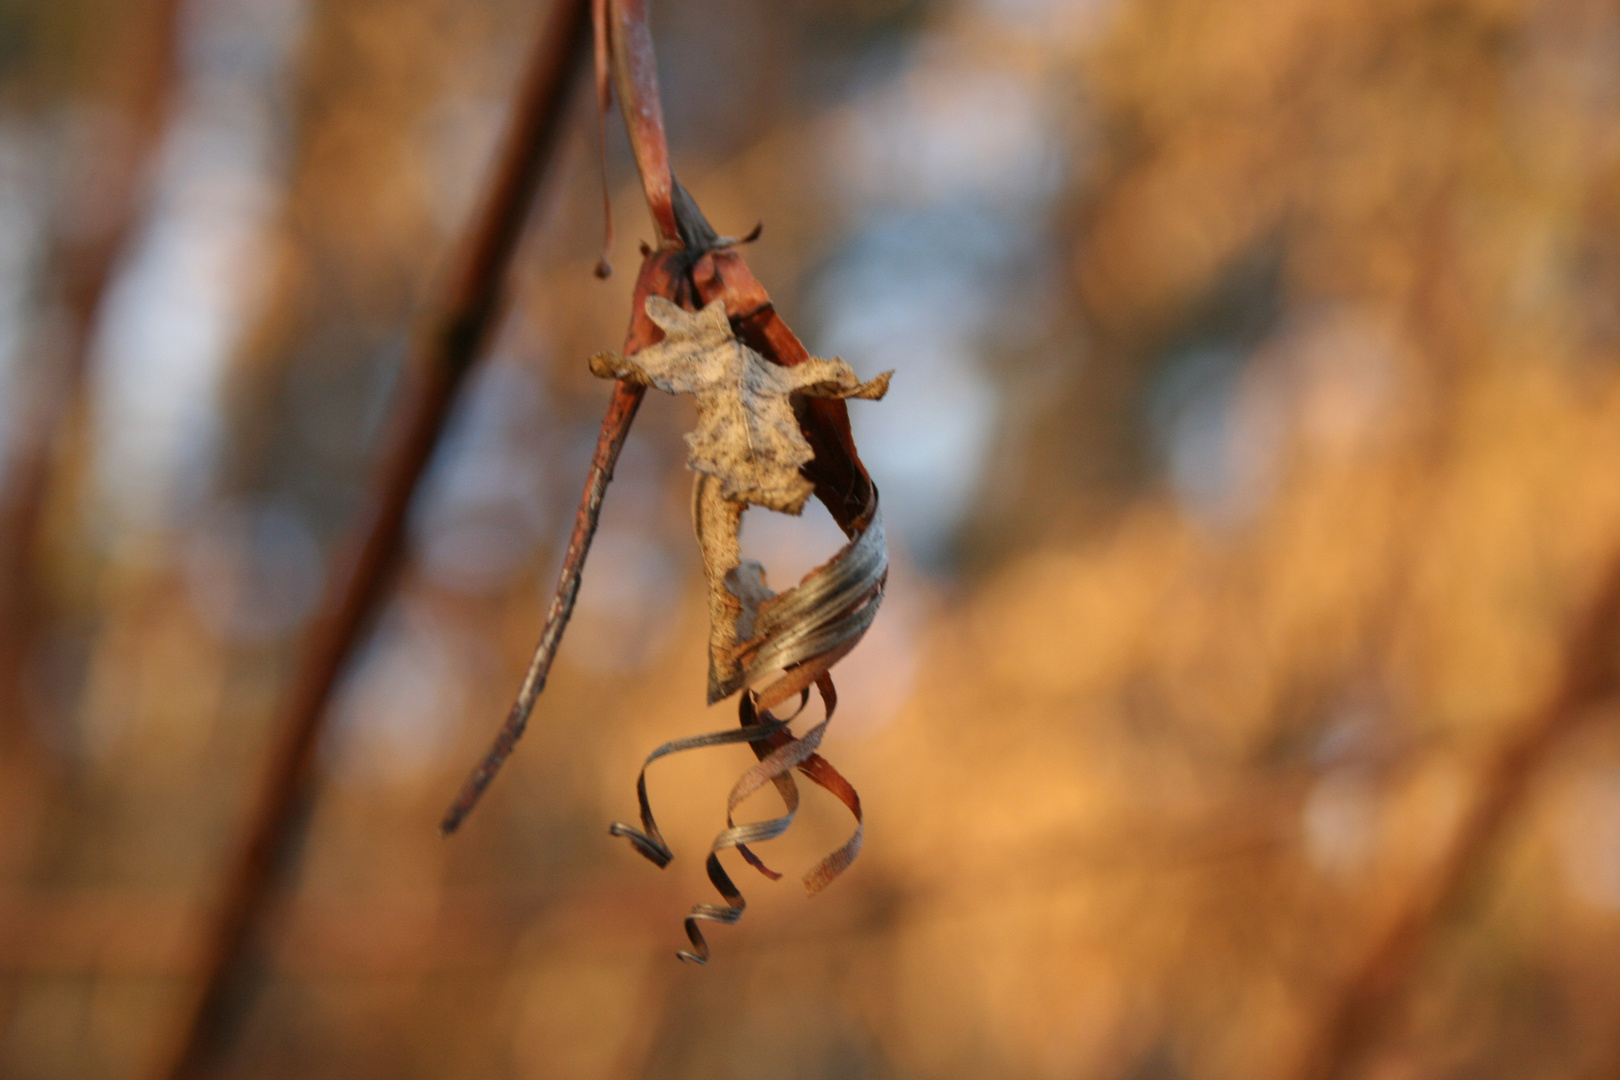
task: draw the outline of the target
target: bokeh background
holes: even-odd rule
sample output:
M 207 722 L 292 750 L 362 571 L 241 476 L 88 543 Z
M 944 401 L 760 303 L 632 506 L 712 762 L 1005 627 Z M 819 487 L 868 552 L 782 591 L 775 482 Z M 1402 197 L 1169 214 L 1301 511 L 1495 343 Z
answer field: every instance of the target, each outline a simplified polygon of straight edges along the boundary
M 616 119 L 609 140 L 618 276 L 593 278 L 602 219 L 590 95 L 578 93 L 562 159 L 524 238 L 505 318 L 413 508 L 408 563 L 332 706 L 310 808 L 265 929 L 263 974 L 235 1020 L 229 1077 L 1181 1080 L 1291 1077 L 1389 926 L 1414 902 L 1493 776 L 1488 763 L 1537 716 L 1566 662 L 1565 637 L 1620 543 L 1620 6 L 1597 0 L 668 0 L 653 9 L 674 166 L 722 233 L 765 229 L 747 257 L 812 351 L 897 375 L 887 400 L 850 406 L 862 455 L 883 491 L 894 565 L 884 609 L 861 649 L 837 668 L 841 705 L 824 749 L 865 798 L 867 849 L 826 894 L 739 875 L 751 906 L 704 970 L 676 963 L 686 907 L 712 898 L 701 859 L 749 752 L 732 746 L 660 762 L 649 782 L 677 860 L 659 873 L 604 828 L 633 815 L 635 770 L 658 742 L 731 724 L 729 706 L 703 707 L 705 619 L 681 441 L 691 404 L 650 398 L 618 469 L 574 620 L 531 733 L 461 836 L 440 840 L 436 819 L 503 714 L 537 635 L 606 393 L 583 359 L 622 340 L 637 240 L 652 235 Z M 389 420 L 408 343 L 480 191 L 546 0 L 0 0 L 0 376 L 5 614 L 0 669 L 0 1078 L 146 1078 L 183 1020 L 203 934 L 251 802 L 277 701 Z M 1457 902 L 1423 925 L 1410 975 L 1355 1072 L 1366 1077 L 1599 1077 L 1620 1066 L 1620 711 L 1598 698 L 1543 757 Z M 744 543 L 785 584 L 831 554 L 841 537 L 819 506 L 800 520 L 749 514 Z M 772 862 L 803 869 L 847 835 L 845 811 L 815 789 Z

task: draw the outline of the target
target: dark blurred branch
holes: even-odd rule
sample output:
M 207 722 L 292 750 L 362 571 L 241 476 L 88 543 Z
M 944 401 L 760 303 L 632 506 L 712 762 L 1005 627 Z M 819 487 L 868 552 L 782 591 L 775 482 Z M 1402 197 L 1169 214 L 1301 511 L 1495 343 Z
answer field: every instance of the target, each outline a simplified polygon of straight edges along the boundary
M 1438 864 L 1413 893 L 1323 1015 L 1301 1058 L 1298 1080 L 1344 1080 L 1353 1075 L 1404 1004 L 1432 939 L 1459 910 L 1527 799 L 1533 776 L 1567 735 L 1620 687 L 1620 559 L 1617 555 L 1566 642 L 1562 672 L 1551 694 L 1493 757 L 1481 776 L 1480 796 L 1467 813 Z
M 252 957 L 256 927 L 263 917 L 278 867 L 290 843 L 309 768 L 333 686 L 383 598 L 401 550 L 408 509 L 466 375 L 485 344 L 501 310 L 502 286 L 540 182 L 554 159 L 570 93 L 589 42 L 589 0 L 555 0 L 519 93 L 483 207 L 470 225 L 436 307 L 418 338 L 393 430 L 346 551 L 336 563 L 275 727 L 267 766 L 255 790 L 243 839 L 226 878 L 200 966 L 203 986 L 163 1074 L 176 1079 L 206 1076 L 217 1064 L 228 1019 Z
M 46 336 L 34 353 L 26 395 L 13 406 L 20 433 L 0 484 L 0 678 L 6 706 L 0 709 L 0 744 L 20 737 L 27 695 L 22 685 L 43 612 L 37 581 L 36 546 L 65 440 L 72 435 L 81 407 L 96 323 L 115 269 L 139 220 L 144 182 L 165 129 L 177 74 L 181 0 L 153 0 L 137 10 L 146 15 L 120 49 L 122 74 L 105 102 L 116 121 L 97 143 L 92 159 L 74 163 L 79 174 L 65 185 L 70 194 L 53 221 L 55 241 L 47 263 L 61 314 L 59 334 Z
M 685 259 L 679 256 L 683 240 L 674 204 L 675 183 L 670 170 L 657 76 L 644 0 L 592 0 L 596 32 L 609 40 L 596 40 L 596 64 L 608 63 L 611 72 L 597 71 L 599 87 L 611 73 L 662 251 L 646 254 L 633 295 L 631 323 L 623 350 L 628 355 L 657 340 L 661 333 L 646 319 L 643 309 L 649 295 L 691 299 Z M 644 393 L 645 388 L 619 381 L 604 418 L 544 628 L 518 694 L 489 751 L 468 778 L 439 825 L 442 835 L 453 834 L 474 808 L 522 736 L 547 678 L 573 609 L 608 483 Z

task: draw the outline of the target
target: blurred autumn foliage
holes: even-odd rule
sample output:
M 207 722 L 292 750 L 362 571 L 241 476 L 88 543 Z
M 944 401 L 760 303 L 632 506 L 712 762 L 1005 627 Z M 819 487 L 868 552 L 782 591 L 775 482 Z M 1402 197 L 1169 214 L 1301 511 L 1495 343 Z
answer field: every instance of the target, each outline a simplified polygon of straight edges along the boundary
M 408 564 L 336 699 L 307 806 L 230 1040 L 229 1077 L 796 1078 L 1239 1078 L 1591 1077 L 1620 1067 L 1620 712 L 1596 691 L 1532 754 L 1478 851 L 1458 844 L 1502 780 L 1501 755 L 1543 721 L 1620 540 L 1620 11 L 1596 0 L 697 0 L 653 5 L 673 164 L 721 233 L 766 225 L 748 260 L 814 353 L 897 374 L 888 399 L 853 416 L 863 457 L 883 492 L 894 566 L 884 607 L 861 649 L 837 667 L 841 706 L 826 743 L 867 807 L 862 858 L 823 896 L 752 881 L 748 920 L 713 932 L 714 964 L 679 966 L 679 911 L 708 895 L 701 857 L 749 751 L 726 746 L 662 763 L 649 780 L 677 860 L 655 875 L 604 828 L 634 812 L 633 775 L 653 745 L 728 723 L 729 706 L 704 709 L 706 614 L 683 465 L 689 403 L 649 399 L 618 468 L 575 618 L 529 735 L 476 817 L 449 843 L 433 826 L 509 702 L 534 642 L 606 394 L 584 358 L 622 340 L 630 277 L 592 278 L 602 223 L 588 92 L 523 243 L 504 321 L 413 509 Z M 328 558 L 352 523 L 420 312 L 483 185 L 528 45 L 547 10 L 536 0 L 0 0 L 0 374 L 8 545 L 0 759 L 0 1078 L 151 1076 L 195 982 L 197 953 Z M 743 545 L 790 583 L 842 542 L 819 508 L 800 521 L 750 514 Z M 815 790 L 771 861 L 806 867 L 847 835 L 842 807 Z M 620 270 L 649 232 L 623 134 L 610 134 Z M 1347 1045 L 1332 1036 L 1372 959 L 1413 911 L 1422 914 Z M 106 283 L 83 298 L 85 238 L 112 236 Z M 32 459 L 46 481 L 33 512 L 16 495 Z M 1456 865 L 1455 888 L 1428 910 L 1438 870 Z

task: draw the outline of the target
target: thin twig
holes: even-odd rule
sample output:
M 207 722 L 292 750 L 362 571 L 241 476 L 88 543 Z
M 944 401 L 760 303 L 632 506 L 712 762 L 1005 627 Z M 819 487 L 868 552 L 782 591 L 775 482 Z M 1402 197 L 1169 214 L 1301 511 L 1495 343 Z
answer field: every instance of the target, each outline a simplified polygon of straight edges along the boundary
M 674 182 L 670 170 L 655 63 L 643 0 L 592 0 L 593 21 L 598 38 L 595 47 L 598 108 L 605 106 L 606 63 L 615 77 L 620 105 L 660 244 L 660 251 L 647 253 L 634 292 L 631 323 L 624 350 L 627 355 L 657 340 L 661 333 L 647 318 L 642 309 L 649 294 L 672 298 L 690 290 L 673 201 Z M 470 775 L 441 822 L 441 836 L 454 833 L 485 792 L 523 734 L 546 680 L 575 604 L 585 561 L 597 526 L 607 486 L 645 389 L 622 381 L 617 384 L 602 425 L 544 628 L 516 699 L 489 751 Z
M 228 875 L 203 959 L 203 986 L 165 1075 L 178 1080 L 206 1075 L 215 1065 L 222 1046 L 221 1032 L 252 950 L 254 931 L 264 912 L 277 866 L 291 839 L 311 757 L 334 684 L 385 591 L 400 552 L 408 507 L 452 408 L 458 388 L 480 352 L 499 314 L 503 282 L 541 179 L 553 161 L 571 90 L 588 45 L 589 0 L 557 0 L 548 16 L 519 95 L 492 182 L 479 216 L 471 225 L 438 309 L 412 357 L 409 374 L 412 381 L 346 556 L 337 562 L 277 724 L 269 762 L 257 791 L 246 835 Z
M 598 523 L 602 502 L 616 462 L 644 393 L 644 388 L 622 382 L 617 384 L 602 426 L 546 623 L 518 695 L 490 750 L 468 779 L 440 824 L 441 835 L 450 836 L 474 807 L 526 729 L 527 723 L 546 681 L 560 640 L 572 613 L 586 558 Z
M 1616 557 L 1567 641 L 1562 674 L 1552 693 L 1521 726 L 1518 733 L 1496 753 L 1481 777 L 1481 794 L 1464 818 L 1434 870 L 1414 892 L 1334 1000 L 1311 1037 L 1294 1075 L 1300 1080 L 1348 1080 L 1406 1000 L 1430 940 L 1458 910 L 1527 800 L 1532 778 L 1562 740 L 1616 690 L 1620 653 L 1620 556 Z

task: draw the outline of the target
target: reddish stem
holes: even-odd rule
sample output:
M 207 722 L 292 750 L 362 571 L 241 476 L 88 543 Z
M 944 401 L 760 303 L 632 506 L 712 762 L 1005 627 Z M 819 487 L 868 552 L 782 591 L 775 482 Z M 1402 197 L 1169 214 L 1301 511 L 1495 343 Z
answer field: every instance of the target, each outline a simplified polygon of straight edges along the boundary
M 605 0 L 610 8 L 608 22 L 615 86 L 624 120 L 642 180 L 645 198 L 662 246 L 674 247 L 682 244 L 673 203 L 674 186 L 662 113 L 661 98 L 645 0 Z

